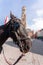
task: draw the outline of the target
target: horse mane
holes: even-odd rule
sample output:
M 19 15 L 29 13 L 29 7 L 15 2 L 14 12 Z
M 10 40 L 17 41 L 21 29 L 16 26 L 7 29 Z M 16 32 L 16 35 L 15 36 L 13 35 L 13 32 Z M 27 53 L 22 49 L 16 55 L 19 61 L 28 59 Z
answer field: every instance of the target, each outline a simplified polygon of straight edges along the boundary
M 17 18 L 16 16 L 11 13 L 13 12 L 10 12 L 10 17 L 13 21 L 14 20 L 19 23 L 23 25 L 24 28 L 24 26 L 22 22 L 21 19 Z
M 5 28 L 5 26 L 6 28 L 9 23 L 8 21 L 7 23 L 0 26 L 0 30 Z
M 9 22 L 5 24 L 0 26 L 0 46 L 2 46 L 5 41 L 6 41 L 8 37 L 8 33 L 7 29 Z

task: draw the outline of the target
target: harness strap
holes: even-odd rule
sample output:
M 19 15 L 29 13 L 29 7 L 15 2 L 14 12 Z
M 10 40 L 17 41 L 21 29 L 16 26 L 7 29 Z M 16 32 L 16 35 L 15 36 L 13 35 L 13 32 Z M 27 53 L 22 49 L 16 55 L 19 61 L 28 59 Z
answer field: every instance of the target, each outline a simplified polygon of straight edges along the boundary
M 25 54 L 21 54 L 14 64 L 12 65 L 15 65 L 24 55 Z
M 29 39 L 31 38 L 27 37 L 25 38 L 19 38 L 20 41 Z M 15 36 L 18 36 L 17 39 L 19 36 L 17 34 L 17 32 L 11 31 L 15 34 L 17 35 Z
M 4 48 L 3 50 L 3 55 L 4 59 L 8 65 L 12 65 L 6 58 L 4 52 Z
M 7 59 L 4 53 L 4 48 L 3 50 L 3 56 L 5 60 L 8 65 L 13 65 L 17 64 L 22 57 L 24 56 L 26 56 L 22 53 L 19 57 L 13 64 L 7 60 Z

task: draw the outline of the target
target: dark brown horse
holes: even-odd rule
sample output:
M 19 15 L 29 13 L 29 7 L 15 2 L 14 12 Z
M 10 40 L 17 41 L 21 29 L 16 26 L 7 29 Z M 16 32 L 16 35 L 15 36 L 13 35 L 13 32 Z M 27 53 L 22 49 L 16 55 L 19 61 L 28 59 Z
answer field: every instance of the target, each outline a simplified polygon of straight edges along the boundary
M 31 47 L 31 40 L 28 38 L 26 30 L 22 24 L 20 19 L 16 18 L 14 15 L 10 14 L 10 19 L 8 23 L 4 25 L 0 26 L 0 54 L 2 50 L 2 46 L 6 40 L 10 37 L 12 38 L 16 45 L 17 44 L 19 46 L 20 50 L 24 53 L 28 52 Z
M 10 37 L 15 40 L 14 40 L 16 42 L 17 41 L 17 38 L 16 35 L 14 33 L 12 33 L 13 30 L 15 32 L 16 31 L 16 27 L 18 28 L 19 27 L 19 23 L 16 22 L 12 23 L 12 20 L 10 19 L 9 22 L 7 24 L 0 26 L 0 54 L 2 50 L 2 46 L 4 43 Z M 17 24 L 18 25 L 18 27 L 15 24 Z M 14 24 L 14 25 L 13 25 Z M 15 27 L 16 26 L 16 27 Z
M 13 30 L 12 33 L 14 33 L 16 35 L 18 42 L 15 43 L 20 47 L 20 50 L 24 53 L 28 52 L 32 45 L 30 37 L 29 39 L 28 36 L 27 32 L 25 28 L 21 22 L 21 20 L 16 17 L 11 13 L 10 16 L 12 22 L 15 23 L 13 22 L 19 23 L 18 28 L 17 26 L 15 33 Z M 13 38 L 15 36 L 12 36 L 13 39 L 15 42 L 15 38 Z M 15 27 L 16 27 L 16 26 L 15 25 Z
M 8 28 L 9 30 L 8 26 L 9 28 L 8 24 L 7 22 L 7 24 L 0 26 L 0 54 L 1 52 L 3 43 L 6 41 L 9 36 L 8 33 Z

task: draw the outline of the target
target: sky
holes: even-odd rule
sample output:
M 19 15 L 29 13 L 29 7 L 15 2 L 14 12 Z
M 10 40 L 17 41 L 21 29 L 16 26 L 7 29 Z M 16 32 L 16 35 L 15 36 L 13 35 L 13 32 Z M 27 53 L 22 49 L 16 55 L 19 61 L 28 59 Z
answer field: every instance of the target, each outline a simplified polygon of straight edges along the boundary
M 22 6 L 26 6 L 26 18 L 27 28 L 31 28 L 30 29 L 35 31 L 39 30 L 43 28 L 43 0 L 0 0 L 0 25 L 3 25 L 4 23 L 5 18 L 6 16 L 10 17 L 10 11 L 12 11 L 12 12 L 16 17 L 21 18 L 22 8 Z

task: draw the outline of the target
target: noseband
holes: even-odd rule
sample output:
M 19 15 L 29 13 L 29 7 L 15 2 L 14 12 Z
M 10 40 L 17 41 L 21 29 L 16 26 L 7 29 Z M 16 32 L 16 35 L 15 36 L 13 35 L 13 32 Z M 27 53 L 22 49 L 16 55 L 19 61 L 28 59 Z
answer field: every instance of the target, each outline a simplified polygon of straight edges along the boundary
M 14 65 L 18 63 L 19 61 L 25 54 L 22 53 L 16 61 L 12 64 L 8 61 L 4 53 L 4 48 L 3 50 L 3 56 L 5 60 L 8 65 Z M 17 38 L 19 42 L 20 44 L 21 42 L 19 36 L 18 37 L 17 32 L 15 32 L 11 31 L 12 32 L 15 34 L 16 34 Z M 11 28 L 10 26 L 9 28 L 9 36 L 10 34 L 10 30 Z
M 24 54 L 22 53 L 16 61 L 12 64 L 7 60 L 4 53 L 4 48 L 3 50 L 3 56 L 5 60 L 8 65 L 13 65 L 17 64 L 22 57 L 25 56 L 25 52 Z M 30 39 L 28 38 L 24 38 L 20 39 L 16 32 L 11 31 L 14 33 L 15 33 L 19 42 L 20 45 L 22 39 L 22 41 L 25 40 Z M 9 32 L 10 32 L 10 31 L 9 30 Z
M 4 48 L 3 51 L 3 56 L 5 60 L 8 65 L 14 65 L 24 56 L 26 55 L 22 53 L 16 61 L 17 62 L 15 62 L 12 64 L 7 60 L 4 53 Z M 17 33 L 17 31 L 11 31 L 12 32 L 16 35 L 18 41 L 17 41 L 20 45 L 21 43 L 21 41 L 29 39 L 28 37 L 24 38 L 20 38 Z M 9 25 L 9 36 L 10 36 L 11 25 L 10 27 Z

